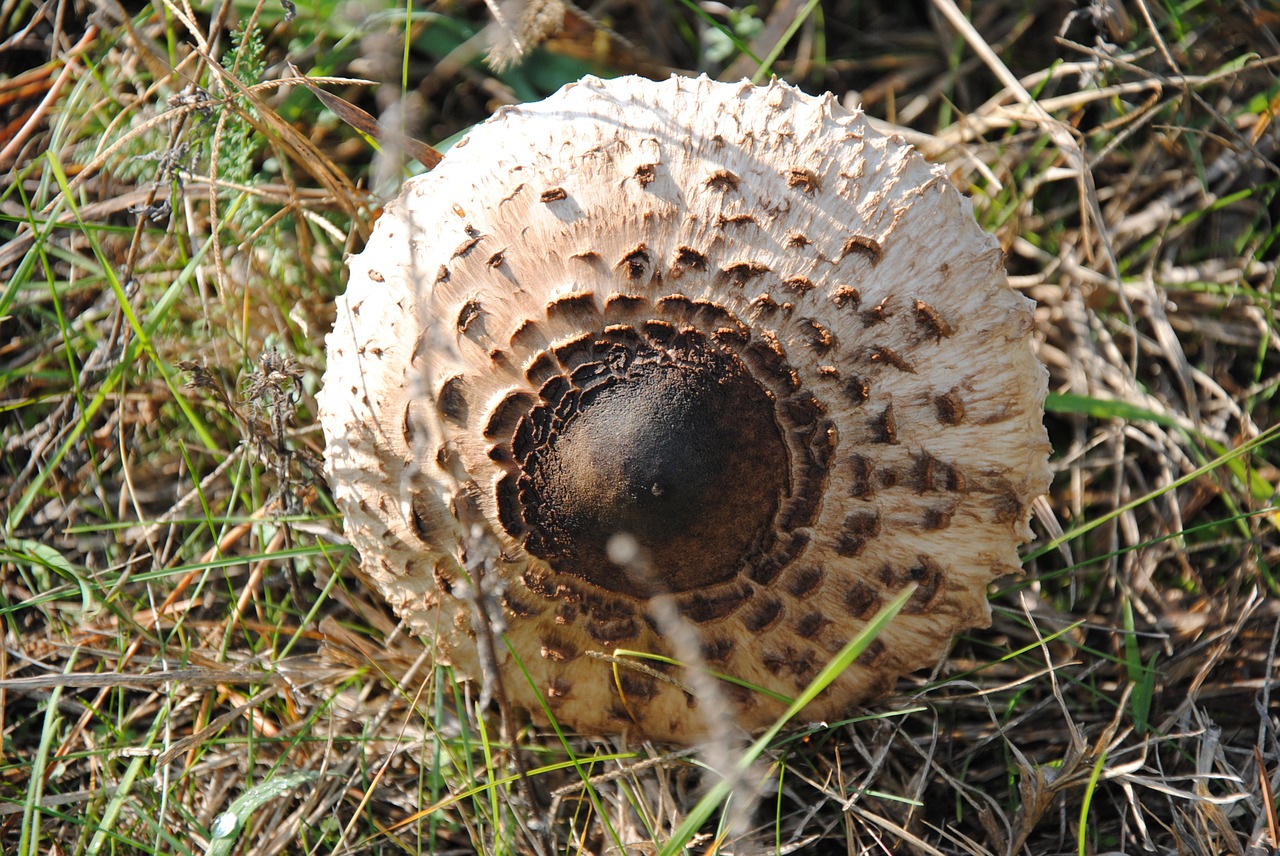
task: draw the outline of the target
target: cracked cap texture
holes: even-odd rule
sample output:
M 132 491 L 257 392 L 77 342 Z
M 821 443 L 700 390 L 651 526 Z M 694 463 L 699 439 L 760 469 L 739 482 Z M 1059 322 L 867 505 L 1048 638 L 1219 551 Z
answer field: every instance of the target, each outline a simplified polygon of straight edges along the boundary
M 1033 304 L 1007 284 L 997 243 L 975 224 L 970 202 L 902 140 L 875 132 L 862 115 L 777 82 L 762 87 L 691 79 L 588 79 L 535 104 L 502 110 L 459 142 L 433 172 L 411 181 L 385 211 L 364 251 L 350 260 L 350 287 L 338 303 L 320 406 L 329 479 L 366 578 L 459 675 L 480 680 L 479 613 L 505 639 L 495 653 L 505 694 L 539 720 L 547 714 L 583 732 L 690 743 L 706 732 L 711 706 L 727 707 L 748 730 L 769 725 L 833 655 L 905 585 L 918 587 L 902 613 L 802 715 L 827 721 L 892 688 L 898 675 L 937 663 L 955 632 L 988 625 L 987 584 L 1017 569 L 1033 500 L 1047 489 L 1049 446 L 1042 421 L 1048 374 L 1032 354 Z M 718 681 L 717 699 L 696 696 L 683 668 L 613 654 L 618 648 L 675 658 L 775 693 Z M 651 605 L 658 596 L 672 606 L 698 650 L 681 650 Z M 635 560 L 621 566 L 610 560 L 611 538 L 629 534 Z

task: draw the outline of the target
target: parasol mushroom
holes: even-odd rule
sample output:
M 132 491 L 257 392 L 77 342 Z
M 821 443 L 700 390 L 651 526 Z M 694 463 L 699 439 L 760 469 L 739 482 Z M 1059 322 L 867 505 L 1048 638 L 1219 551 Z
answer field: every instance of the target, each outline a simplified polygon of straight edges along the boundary
M 651 605 L 661 597 L 694 632 L 702 667 L 793 698 L 894 593 L 918 586 L 903 612 L 802 715 L 827 720 L 894 687 L 897 676 L 938 662 L 956 632 L 989 624 L 988 583 L 1018 569 L 1017 545 L 1029 538 L 1029 504 L 1049 486 L 1048 443 L 1042 420 L 1048 374 L 1032 354 L 1032 302 L 1007 285 L 998 243 L 976 225 L 969 201 L 901 139 L 874 132 L 863 115 L 777 82 L 761 87 L 677 78 L 658 83 L 634 77 L 572 84 L 541 103 L 499 110 L 387 206 L 365 250 L 350 260 L 350 285 L 338 305 L 320 406 L 330 483 L 366 576 L 405 620 L 465 677 L 482 678 L 476 604 L 505 638 L 491 653 L 509 699 L 541 719 L 545 710 L 579 730 L 689 743 L 705 731 L 707 722 L 679 669 L 620 668 L 608 659 L 618 649 L 676 655 Z M 770 724 L 785 706 L 775 696 L 722 683 L 738 722 L 750 730 Z M 615 563 L 618 534 L 628 536 L 638 561 Z

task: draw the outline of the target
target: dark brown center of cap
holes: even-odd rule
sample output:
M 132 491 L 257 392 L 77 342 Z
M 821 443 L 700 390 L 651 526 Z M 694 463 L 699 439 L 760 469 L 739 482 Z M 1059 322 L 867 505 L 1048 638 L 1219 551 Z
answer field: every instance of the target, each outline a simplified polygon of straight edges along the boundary
M 663 591 L 677 593 L 729 581 L 773 547 L 775 517 L 789 484 L 786 442 L 776 420 L 774 401 L 736 357 L 702 340 L 692 350 L 674 354 L 641 347 L 623 365 L 616 362 L 576 398 L 574 407 L 537 407 L 527 418 L 557 424 L 541 426 L 548 440 L 524 460 L 520 497 L 524 519 L 531 529 L 525 547 L 559 570 L 621 594 L 644 598 Z M 627 569 L 609 561 L 609 539 L 621 532 L 633 536 L 640 549 L 640 562 Z

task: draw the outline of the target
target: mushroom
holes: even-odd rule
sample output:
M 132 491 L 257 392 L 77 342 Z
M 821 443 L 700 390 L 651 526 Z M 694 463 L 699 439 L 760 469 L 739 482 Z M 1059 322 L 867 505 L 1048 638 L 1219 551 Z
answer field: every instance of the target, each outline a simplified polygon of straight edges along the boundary
M 987 584 L 1017 570 L 1032 503 L 1050 479 L 1043 411 L 1048 375 L 1031 350 L 1032 302 L 1008 286 L 997 241 L 976 226 L 970 202 L 903 140 L 875 132 L 863 115 L 777 82 L 760 87 L 677 77 L 660 83 L 629 77 L 573 83 L 541 103 L 501 109 L 388 204 L 364 252 L 350 259 L 350 285 L 338 303 L 320 406 L 330 483 L 366 578 L 459 675 L 478 680 L 495 664 L 509 700 L 543 720 L 546 712 L 582 732 L 690 743 L 706 732 L 706 699 L 695 696 L 682 669 L 613 653 L 619 649 L 679 657 L 653 607 L 660 598 L 697 639 L 696 666 L 737 680 L 718 684 L 742 727 L 763 728 L 897 592 L 917 586 L 902 613 L 801 716 L 822 721 L 894 688 L 897 676 L 937 663 L 956 632 L 990 624 Z M 481 657 L 478 609 L 505 639 Z M 638 561 L 614 562 L 618 535 L 626 535 Z

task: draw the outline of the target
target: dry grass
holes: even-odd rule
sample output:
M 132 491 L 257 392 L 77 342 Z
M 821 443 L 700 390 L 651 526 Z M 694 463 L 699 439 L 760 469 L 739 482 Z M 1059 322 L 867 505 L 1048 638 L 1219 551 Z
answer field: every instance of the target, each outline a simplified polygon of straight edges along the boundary
M 343 254 L 361 244 L 381 198 L 404 172 L 291 82 L 290 61 L 313 76 L 373 79 L 377 87 L 330 79 L 324 86 L 421 139 L 443 141 L 506 102 L 538 97 L 587 72 L 757 74 L 759 59 L 811 92 L 827 89 L 908 130 L 922 150 L 948 163 L 1008 252 L 1013 281 L 1039 302 L 1040 353 L 1053 374 L 1049 419 L 1057 475 L 1022 577 L 993 593 L 995 627 L 962 639 L 938 674 L 912 678 L 860 720 L 774 739 L 727 804 L 692 831 L 695 852 L 1008 853 L 1274 853 L 1280 621 L 1275 397 L 1280 380 L 1273 301 L 1280 241 L 1279 15 L 1243 4 L 976 2 L 967 21 L 950 0 L 913 4 L 781 1 L 763 21 L 727 15 L 719 4 L 618 0 L 569 14 L 540 50 L 499 73 L 483 63 L 485 9 L 448 3 L 422 9 L 264 3 L 194 8 L 179 0 L 130 5 L 2 1 L 0 9 L 0 249 L 0 508 L 5 515 L 0 561 L 0 851 L 6 853 L 651 852 L 666 845 L 716 778 L 700 755 L 521 732 L 515 746 L 500 741 L 497 717 L 431 662 L 355 578 L 318 466 L 314 400 Z

